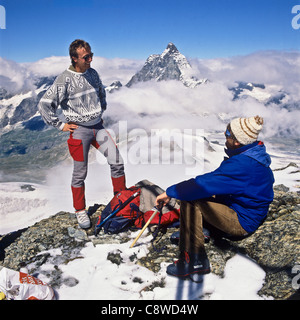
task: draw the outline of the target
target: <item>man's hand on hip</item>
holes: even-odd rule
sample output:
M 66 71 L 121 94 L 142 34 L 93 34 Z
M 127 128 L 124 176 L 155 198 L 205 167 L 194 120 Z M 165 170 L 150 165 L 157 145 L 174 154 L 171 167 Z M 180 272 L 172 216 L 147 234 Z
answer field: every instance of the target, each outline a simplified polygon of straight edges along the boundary
M 79 126 L 73 123 L 66 123 L 64 126 L 62 131 L 65 132 L 70 131 L 72 134 L 78 127 Z

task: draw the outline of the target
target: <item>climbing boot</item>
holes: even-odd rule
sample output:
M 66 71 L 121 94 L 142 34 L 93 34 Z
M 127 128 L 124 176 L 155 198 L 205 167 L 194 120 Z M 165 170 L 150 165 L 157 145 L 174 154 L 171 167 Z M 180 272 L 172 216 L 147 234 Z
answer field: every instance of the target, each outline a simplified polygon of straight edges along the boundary
M 210 273 L 210 265 L 209 261 L 205 252 L 198 254 L 193 253 L 189 254 L 186 252 L 180 254 L 179 260 L 176 261 L 168 266 L 166 271 L 169 275 L 181 278 L 189 278 L 193 275 L 198 274 L 196 275 L 201 275 Z

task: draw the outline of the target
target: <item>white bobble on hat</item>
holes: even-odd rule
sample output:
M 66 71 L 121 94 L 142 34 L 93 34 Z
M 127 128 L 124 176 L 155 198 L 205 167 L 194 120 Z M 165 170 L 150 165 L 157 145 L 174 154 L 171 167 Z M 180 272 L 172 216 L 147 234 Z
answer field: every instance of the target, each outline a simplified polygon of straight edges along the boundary
M 238 142 L 244 145 L 250 144 L 256 141 L 257 141 L 258 135 L 262 129 L 262 128 L 264 121 L 262 117 L 256 116 L 255 117 L 245 118 L 239 118 L 233 119 L 230 123 L 231 130 Z

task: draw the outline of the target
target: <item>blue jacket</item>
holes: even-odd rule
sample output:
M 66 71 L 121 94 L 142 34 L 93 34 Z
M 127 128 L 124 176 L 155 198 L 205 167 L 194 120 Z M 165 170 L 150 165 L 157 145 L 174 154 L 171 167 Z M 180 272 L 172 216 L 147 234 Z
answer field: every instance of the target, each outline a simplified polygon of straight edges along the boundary
M 232 209 L 237 213 L 240 224 L 248 233 L 254 232 L 263 222 L 268 212 L 269 205 L 273 200 L 274 195 L 273 190 L 274 176 L 270 168 L 271 160 L 262 142 L 256 142 L 234 150 L 224 150 L 230 158 L 225 158 L 219 167 L 214 171 L 174 185 L 167 188 L 166 192 L 169 197 L 187 201 L 208 198 L 215 195 L 217 201 L 226 205 Z

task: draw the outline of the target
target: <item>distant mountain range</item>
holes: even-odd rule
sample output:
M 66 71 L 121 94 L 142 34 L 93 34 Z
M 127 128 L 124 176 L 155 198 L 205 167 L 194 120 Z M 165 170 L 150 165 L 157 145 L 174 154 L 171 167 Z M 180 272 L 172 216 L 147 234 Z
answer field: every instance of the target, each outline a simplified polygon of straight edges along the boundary
M 141 70 L 136 73 L 124 87 L 131 88 L 139 83 L 144 83 L 148 81 L 153 81 L 158 82 L 171 80 L 180 81 L 189 88 L 194 89 L 209 82 L 207 78 L 199 79 L 193 75 L 195 73 L 185 56 L 181 54 L 173 43 L 169 43 L 167 47 L 162 54 L 153 54 L 149 56 Z M 37 110 L 37 105 L 41 97 L 47 89 L 54 81 L 55 77 L 42 77 L 35 80 L 36 90 L 13 95 L 0 86 L 0 134 L 9 131 L 19 124 L 24 122 L 24 127 L 34 127 L 34 129 L 43 130 L 45 127 L 42 120 L 38 121 L 37 119 L 29 120 L 35 116 L 39 117 Z M 268 90 L 264 84 L 257 84 L 242 82 L 237 82 L 236 86 L 228 89 L 233 92 L 233 100 L 250 96 L 266 104 L 273 102 L 280 104 L 284 99 L 287 93 L 281 92 L 273 93 Z M 112 93 L 122 88 L 123 84 L 119 81 L 115 81 L 110 85 L 106 87 L 107 93 Z
M 0 179 L 1 177 L 1 171 L 8 175 L 17 173 L 31 166 L 36 168 L 45 166 L 45 160 L 50 167 L 68 156 L 65 146 L 66 135 L 53 128 L 46 125 L 41 118 L 37 109 L 37 105 L 41 97 L 48 88 L 54 82 L 55 77 L 41 77 L 35 80 L 36 89 L 31 91 L 15 94 L 14 95 L 0 86 L 0 142 L 1 146 L 0 153 Z M 210 80 L 205 78 L 199 79 L 194 75 L 195 73 L 185 56 L 181 54 L 173 43 L 169 43 L 167 47 L 162 54 L 154 54 L 149 56 L 141 70 L 136 73 L 125 86 L 128 90 L 140 83 L 145 83 L 149 81 L 157 82 L 173 80 L 182 82 L 184 86 L 188 87 L 192 90 L 197 90 L 198 87 L 208 84 Z M 233 100 L 251 97 L 266 105 L 272 103 L 278 104 L 285 108 L 294 107 L 287 103 L 288 93 L 277 91 L 262 84 L 257 84 L 237 81 L 235 86 L 228 88 L 232 93 Z M 106 87 L 108 93 L 113 94 L 117 90 L 122 90 L 123 86 L 120 81 L 115 81 L 111 85 Z

